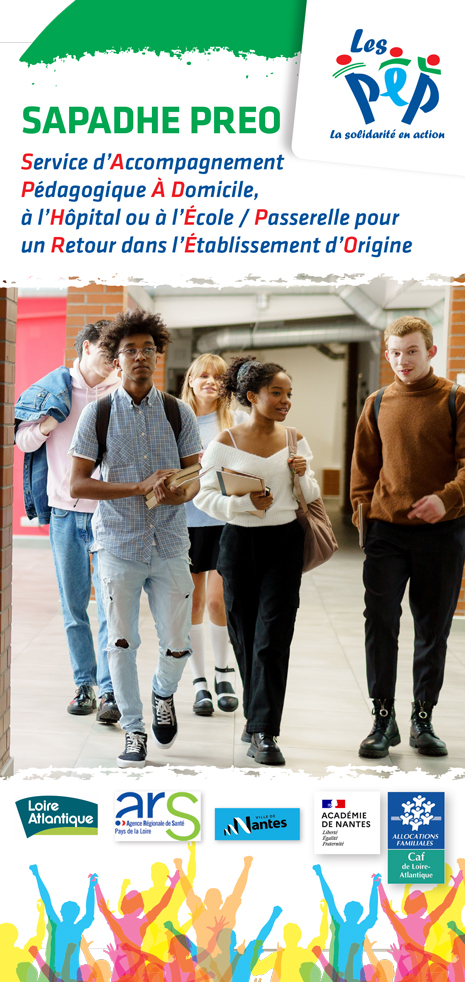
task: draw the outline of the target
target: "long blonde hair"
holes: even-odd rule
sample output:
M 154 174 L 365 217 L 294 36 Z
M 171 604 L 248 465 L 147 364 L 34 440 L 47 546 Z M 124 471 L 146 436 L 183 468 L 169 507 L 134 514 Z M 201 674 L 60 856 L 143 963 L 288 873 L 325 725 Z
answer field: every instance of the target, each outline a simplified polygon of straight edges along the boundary
M 204 353 L 194 360 L 186 372 L 181 393 L 181 400 L 189 405 L 197 416 L 196 398 L 192 388 L 189 384 L 189 380 L 197 378 L 204 372 L 211 368 L 213 373 L 224 375 L 228 368 L 227 364 L 221 356 L 211 353 Z M 231 397 L 227 394 L 220 394 L 219 392 L 216 407 L 216 409 L 220 430 L 230 428 L 234 423 L 230 407 L 230 401 Z

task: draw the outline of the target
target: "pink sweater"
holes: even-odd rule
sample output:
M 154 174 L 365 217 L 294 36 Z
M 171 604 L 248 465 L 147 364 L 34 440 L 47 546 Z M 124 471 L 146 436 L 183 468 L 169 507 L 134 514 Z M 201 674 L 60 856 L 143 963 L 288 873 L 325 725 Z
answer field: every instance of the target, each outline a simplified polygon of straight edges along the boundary
M 46 442 L 48 469 L 47 491 L 49 506 L 81 512 L 94 512 L 98 501 L 83 499 L 71 499 L 69 491 L 69 478 L 71 463 L 68 451 L 80 414 L 86 405 L 115 390 L 120 384 L 119 378 L 110 382 L 105 380 L 91 388 L 86 383 L 80 371 L 77 358 L 70 372 L 72 379 L 72 401 L 70 413 L 66 420 L 59 424 L 47 437 L 40 432 L 40 422 L 24 422 L 19 425 L 16 435 L 16 444 L 22 452 L 33 452 Z

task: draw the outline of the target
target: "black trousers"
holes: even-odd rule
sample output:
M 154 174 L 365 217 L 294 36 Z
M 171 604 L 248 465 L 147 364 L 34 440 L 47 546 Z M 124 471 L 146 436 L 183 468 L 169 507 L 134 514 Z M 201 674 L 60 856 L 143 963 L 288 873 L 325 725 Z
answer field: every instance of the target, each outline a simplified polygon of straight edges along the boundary
M 379 521 L 369 522 L 365 548 L 366 557 L 364 565 L 366 654 L 368 687 L 371 698 L 394 698 L 396 681 L 398 646 L 402 599 L 409 580 L 409 602 L 414 621 L 415 633 L 413 672 L 414 699 L 436 704 L 443 683 L 447 641 L 460 590 L 465 560 L 465 517 L 433 525 L 403 526 Z
M 286 525 L 248 528 L 231 525 L 225 526 L 221 537 L 218 568 L 223 580 L 229 635 L 234 648 L 242 680 L 244 693 L 243 704 L 248 733 L 263 732 L 275 736 L 279 735 L 287 678 L 290 650 L 299 598 L 303 559 L 303 528 L 295 521 Z

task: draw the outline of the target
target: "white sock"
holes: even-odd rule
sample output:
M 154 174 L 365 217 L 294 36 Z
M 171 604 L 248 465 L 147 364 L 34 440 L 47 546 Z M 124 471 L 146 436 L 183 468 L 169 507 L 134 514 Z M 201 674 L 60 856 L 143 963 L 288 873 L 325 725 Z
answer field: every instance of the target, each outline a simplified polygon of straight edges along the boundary
M 220 626 L 213 624 L 210 620 L 209 625 L 209 633 L 214 655 L 214 663 L 217 668 L 227 668 L 230 649 L 228 631 L 226 626 Z M 219 672 L 215 673 L 216 682 L 226 681 L 230 681 L 229 673 Z
M 205 634 L 203 624 L 192 625 L 189 632 L 191 641 L 192 650 L 192 654 L 189 659 L 190 667 L 193 675 L 193 679 L 205 679 L 206 668 L 205 663 Z M 206 681 L 194 682 L 194 689 L 196 694 L 203 689 L 209 689 Z

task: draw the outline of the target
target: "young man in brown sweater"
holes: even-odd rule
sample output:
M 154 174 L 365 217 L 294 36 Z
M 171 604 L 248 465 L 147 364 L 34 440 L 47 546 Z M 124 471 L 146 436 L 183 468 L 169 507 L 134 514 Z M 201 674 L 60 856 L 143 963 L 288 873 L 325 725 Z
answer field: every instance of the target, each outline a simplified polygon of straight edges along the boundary
M 452 382 L 434 375 L 430 362 L 437 350 L 428 321 L 405 315 L 385 329 L 386 355 L 396 378 L 384 391 L 380 403 L 376 392 L 367 398 L 357 427 L 351 477 L 351 498 L 354 509 L 353 523 L 357 525 L 359 504 L 368 504 L 364 571 L 366 656 L 369 694 L 373 701 L 374 724 L 370 735 L 360 744 L 360 757 L 381 758 L 400 742 L 394 707 L 398 643 L 402 599 L 409 579 L 409 599 L 415 627 L 413 672 L 414 690 L 409 744 L 426 756 L 447 756 L 446 744 L 435 735 L 430 719 L 443 682 L 447 640 L 458 598 L 465 561 L 465 389 L 458 387 L 451 397 Z

